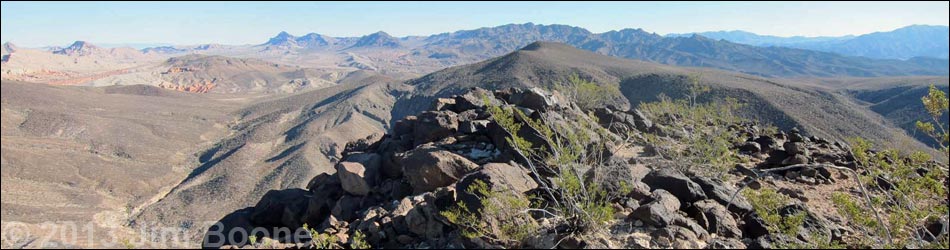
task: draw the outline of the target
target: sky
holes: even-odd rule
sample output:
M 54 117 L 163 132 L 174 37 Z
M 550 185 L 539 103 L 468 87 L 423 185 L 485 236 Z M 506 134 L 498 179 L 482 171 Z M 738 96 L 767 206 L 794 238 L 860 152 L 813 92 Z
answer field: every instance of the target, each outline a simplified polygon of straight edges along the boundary
M 3 1 L 0 5 L 0 40 L 25 47 L 64 46 L 78 40 L 104 44 L 174 44 L 187 45 L 211 43 L 232 44 L 259 44 L 283 30 L 298 36 L 313 32 L 337 37 L 360 36 L 382 30 L 394 36 L 427 35 L 513 23 L 562 24 L 581 27 L 597 33 L 628 28 L 639 28 L 660 34 L 729 30 L 743 30 L 764 35 L 789 36 L 829 36 L 858 35 L 881 31 L 888 31 L 913 24 L 948 25 L 950 18 L 950 2 L 634 2 L 11 2 Z

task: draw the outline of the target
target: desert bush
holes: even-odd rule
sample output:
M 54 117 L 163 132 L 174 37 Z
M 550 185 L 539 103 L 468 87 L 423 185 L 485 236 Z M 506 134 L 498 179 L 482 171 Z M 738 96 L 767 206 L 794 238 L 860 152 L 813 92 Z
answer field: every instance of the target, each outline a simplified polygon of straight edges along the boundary
M 660 156 L 681 163 L 676 166 L 682 170 L 691 170 L 699 174 L 720 176 L 736 163 L 739 162 L 739 158 L 732 149 L 733 145 L 740 141 L 735 132 L 729 129 L 730 125 L 739 123 L 741 119 L 735 112 L 744 106 L 733 98 L 726 98 L 720 102 L 701 104 L 690 103 L 696 98 L 673 100 L 665 96 L 660 96 L 658 102 L 644 103 L 640 104 L 639 108 L 644 111 L 651 120 L 665 125 L 670 130 L 685 130 L 689 132 L 677 140 L 671 140 L 657 136 L 646 136 L 645 143 L 659 149 Z M 698 95 L 702 90 L 694 90 Z M 696 166 L 707 166 L 703 168 L 696 168 Z
M 511 248 L 521 247 L 521 243 L 528 237 L 537 232 L 537 224 L 531 223 L 533 219 L 528 212 L 531 208 L 529 200 L 520 194 L 511 194 L 509 190 L 493 190 L 484 182 L 476 179 L 470 187 L 465 191 L 479 198 L 481 207 L 478 211 L 472 211 L 464 202 L 460 201 L 448 210 L 440 212 L 449 222 L 460 227 L 462 236 L 470 239 L 479 238 Z M 490 225 L 489 221 L 496 223 L 496 225 Z
M 319 232 L 315 229 L 309 228 L 308 224 L 304 224 L 302 229 L 309 231 L 311 235 L 311 244 L 313 248 L 318 249 L 343 249 L 337 237 L 328 233 L 323 233 Z
M 783 194 L 778 193 L 776 190 L 769 188 L 761 188 L 759 191 L 748 189 L 743 190 L 743 194 L 753 206 L 754 211 L 766 224 L 770 232 L 784 234 L 794 238 L 798 233 L 799 228 L 803 224 L 807 214 L 803 211 L 790 216 L 782 216 L 779 212 L 782 207 L 789 206 L 790 198 Z
M 833 200 L 840 214 L 858 227 L 869 229 L 868 235 L 885 236 L 887 241 L 869 242 L 860 242 L 863 244 L 876 247 L 897 248 L 927 246 L 938 246 L 945 243 L 945 238 L 931 243 L 924 240 L 932 236 L 923 227 L 930 220 L 950 214 L 947 203 L 947 190 L 944 182 L 948 175 L 947 170 L 931 160 L 931 155 L 921 152 L 903 154 L 897 149 L 885 149 L 873 152 L 874 144 L 861 138 L 850 139 L 852 147 L 852 155 L 863 168 L 859 179 L 863 185 L 871 187 L 877 192 L 871 193 L 871 207 L 859 207 L 851 196 L 839 192 L 833 196 Z M 869 209 L 884 211 L 886 220 L 869 220 L 866 215 Z
M 590 114 L 572 114 L 577 116 L 557 122 L 546 121 L 544 117 L 537 119 L 531 119 L 520 110 L 507 106 L 488 105 L 487 110 L 496 123 L 511 135 L 505 140 L 514 147 L 514 152 L 526 160 L 525 164 L 541 187 L 543 203 L 545 207 L 527 208 L 529 204 L 512 200 L 502 200 L 506 207 L 523 208 L 541 212 L 568 225 L 573 232 L 583 233 L 604 229 L 603 225 L 612 218 L 614 211 L 609 202 L 619 197 L 614 197 L 597 183 L 591 183 L 583 178 L 587 166 L 598 167 L 603 166 L 605 161 L 603 152 L 611 139 L 607 131 L 596 123 Z M 470 236 L 482 236 L 486 233 L 478 231 L 477 217 L 471 216 L 472 212 L 463 207 L 446 215 L 469 228 L 466 233 Z M 535 145 L 519 135 L 519 131 L 530 131 L 543 140 L 543 145 Z M 505 233 L 511 235 L 510 239 L 519 239 L 524 225 L 520 225 Z M 492 192 L 481 201 L 491 203 Z M 490 213 L 492 206 L 486 206 Z
M 356 231 L 351 238 L 350 249 L 371 249 L 372 247 L 367 241 L 366 243 L 366 238 L 364 234 L 360 231 Z
M 556 86 L 554 89 L 572 98 L 579 107 L 585 110 L 587 110 L 607 104 L 613 104 L 618 97 L 622 95 L 617 85 L 605 84 L 602 85 L 582 78 L 577 74 L 575 73 L 568 77 L 568 84 Z
M 948 98 L 946 93 L 937 89 L 933 83 L 930 87 L 929 92 L 927 96 L 922 97 L 922 101 L 927 112 L 931 115 L 932 121 L 928 122 L 918 121 L 916 124 L 917 128 L 931 137 L 937 142 L 938 147 L 946 154 L 950 154 L 950 148 L 948 148 L 948 144 L 950 144 L 950 134 L 948 134 L 946 120 L 942 120 L 943 114 L 948 112 Z
M 871 202 L 867 207 L 860 207 L 851 195 L 843 193 L 834 193 L 833 200 L 838 212 L 856 226 L 865 229 L 865 235 L 879 237 L 865 237 L 861 244 L 882 248 L 933 247 L 945 249 L 949 241 L 948 236 L 928 242 L 924 239 L 933 238 L 924 226 L 931 220 L 947 216 L 950 211 L 947 202 L 947 188 L 944 184 L 948 176 L 948 169 L 932 161 L 933 157 L 925 152 L 905 152 L 895 149 L 883 149 L 875 152 L 873 143 L 861 138 L 853 138 L 849 140 L 851 147 L 851 154 L 863 169 L 859 178 L 862 185 L 873 187 L 876 192 L 869 194 Z M 943 153 L 947 153 L 947 133 L 944 122 L 939 119 L 948 109 L 946 93 L 938 90 L 932 85 L 928 94 L 921 99 L 925 108 L 934 120 L 930 122 L 918 122 L 916 127 L 935 139 Z M 868 210 L 883 211 L 886 219 L 872 220 L 866 216 Z M 886 241 L 871 242 L 870 238 L 880 238 L 885 235 Z

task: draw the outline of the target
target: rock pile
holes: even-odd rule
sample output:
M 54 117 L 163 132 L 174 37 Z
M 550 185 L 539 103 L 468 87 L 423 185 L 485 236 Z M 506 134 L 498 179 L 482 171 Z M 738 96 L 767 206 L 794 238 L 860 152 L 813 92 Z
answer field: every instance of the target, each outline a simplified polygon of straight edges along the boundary
M 466 237 L 440 213 L 459 203 L 477 207 L 479 198 L 458 190 L 466 190 L 478 179 L 494 189 L 504 189 L 516 194 L 537 194 L 544 185 L 537 180 L 546 178 L 546 174 L 529 171 L 523 158 L 506 139 L 511 135 L 500 126 L 488 110 L 492 106 L 512 106 L 528 117 L 514 116 L 521 122 L 528 118 L 549 123 L 576 124 L 588 114 L 556 93 L 551 94 L 539 89 L 490 91 L 476 88 L 465 94 L 437 99 L 430 110 L 395 122 L 390 133 L 379 138 L 369 138 L 348 144 L 335 172 L 314 177 L 305 190 L 270 191 L 251 211 L 249 220 L 252 225 L 294 228 L 307 226 L 315 231 L 332 235 L 340 242 L 350 242 L 355 231 L 362 232 L 371 246 L 378 248 L 487 248 L 502 247 Z M 820 232 L 834 240 L 852 232 L 812 211 L 801 202 L 781 208 L 782 217 L 805 211 L 806 216 L 799 238 L 788 238 L 772 232 L 742 195 L 735 196 L 738 186 L 720 180 L 682 172 L 661 163 L 640 165 L 642 155 L 608 155 L 608 166 L 586 166 L 585 179 L 615 193 L 625 190 L 611 203 L 616 214 L 608 232 L 598 235 L 579 236 L 565 233 L 558 223 L 542 216 L 534 216 L 541 229 L 524 245 L 528 247 L 591 248 L 742 248 L 769 247 L 773 244 L 808 241 L 810 232 Z M 837 178 L 823 164 L 856 168 L 855 160 L 843 143 L 805 136 L 795 129 L 788 133 L 764 134 L 753 124 L 738 124 L 731 128 L 747 141 L 735 145 L 736 151 L 749 156 L 749 163 L 737 165 L 734 174 L 761 181 L 782 181 L 811 185 L 834 184 Z M 632 133 L 662 134 L 667 127 L 653 123 L 639 110 L 623 111 L 608 107 L 595 109 L 590 112 L 601 127 L 613 133 L 605 136 Z M 543 148 L 548 142 L 536 136 L 529 126 L 523 126 L 518 135 Z M 804 197 L 800 190 L 787 189 L 783 193 Z M 764 170 L 794 166 L 786 171 L 765 172 Z M 628 188 L 620 189 L 620 181 Z

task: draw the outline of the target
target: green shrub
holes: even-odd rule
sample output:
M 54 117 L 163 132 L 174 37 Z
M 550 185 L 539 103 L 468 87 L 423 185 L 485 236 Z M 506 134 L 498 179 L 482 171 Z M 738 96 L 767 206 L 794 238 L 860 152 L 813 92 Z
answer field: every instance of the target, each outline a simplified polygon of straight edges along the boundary
M 527 150 L 526 145 L 517 143 L 525 140 L 514 133 L 508 142 L 517 145 L 524 145 L 518 147 L 534 165 L 555 173 L 552 179 L 553 188 L 548 188 L 558 202 L 554 212 L 566 219 L 572 224 L 572 228 L 582 231 L 600 230 L 602 225 L 612 218 L 614 213 L 609 201 L 617 197 L 611 197 L 598 183 L 588 183 L 581 179 L 582 173 L 578 172 L 577 166 L 591 166 L 598 167 L 603 165 L 601 154 L 606 148 L 608 142 L 607 130 L 597 124 L 592 115 L 586 114 L 571 120 L 571 124 L 555 124 L 529 118 L 519 110 L 513 109 L 512 111 L 492 112 L 493 117 L 499 116 L 501 120 L 507 121 L 512 120 L 507 116 L 515 115 L 547 142 L 548 147 L 541 150 L 535 148 Z M 501 125 L 507 129 L 521 128 L 513 125 Z M 596 142 L 591 138 L 598 138 L 603 139 Z
M 328 233 L 321 233 L 314 229 L 309 228 L 308 224 L 304 224 L 302 229 L 309 231 L 311 235 L 312 245 L 315 249 L 342 249 L 342 248 L 337 237 Z
M 861 242 L 875 247 L 896 248 L 941 244 L 940 242 L 930 243 L 922 241 L 925 237 L 918 234 L 929 219 L 947 215 L 949 211 L 946 203 L 947 191 L 943 183 L 948 174 L 946 169 L 931 163 L 932 156 L 922 152 L 903 153 L 899 150 L 891 149 L 884 149 L 877 152 L 871 151 L 875 144 L 860 138 L 851 139 L 852 154 L 860 165 L 864 168 L 859 177 L 864 186 L 874 187 L 875 192 L 869 194 L 873 208 L 861 207 L 846 194 L 837 193 L 833 196 L 833 200 L 840 214 L 848 219 L 858 227 L 872 230 L 869 234 L 886 238 L 887 242 Z M 870 208 L 884 212 L 882 221 L 872 220 L 867 215 Z M 925 170 L 922 175 L 920 170 Z
M 365 238 L 366 238 L 364 234 L 360 231 L 357 230 L 353 235 L 351 241 L 350 245 L 350 249 L 370 249 L 373 247 L 368 243 L 366 242 Z
M 936 141 L 939 148 L 946 154 L 950 154 L 950 148 L 948 148 L 948 143 L 950 143 L 950 134 L 946 129 L 947 125 L 945 120 L 942 120 L 942 115 L 948 111 L 948 98 L 946 93 L 937 89 L 935 85 L 932 84 L 929 89 L 929 92 L 927 96 L 922 97 L 922 101 L 927 112 L 931 115 L 932 121 L 928 122 L 918 121 L 916 125 L 918 129 L 930 136 Z
M 257 244 L 257 236 L 251 235 L 250 237 L 249 235 L 249 240 L 251 245 L 254 246 L 258 245 Z
M 522 242 L 528 237 L 537 232 L 537 225 L 527 212 L 531 207 L 528 199 L 519 194 L 513 194 L 506 190 L 491 190 L 486 183 L 480 180 L 475 180 L 471 186 L 465 191 L 480 198 L 481 209 L 473 212 L 464 202 L 460 201 L 453 207 L 448 210 L 439 212 L 450 222 L 460 227 L 462 236 L 470 239 L 477 238 L 483 238 L 507 247 L 520 247 Z M 489 221 L 496 223 L 496 229 Z
M 650 135 L 646 137 L 645 143 L 658 149 L 661 156 L 682 164 L 676 166 L 684 170 L 688 169 L 700 174 L 721 176 L 741 160 L 732 148 L 734 144 L 741 141 L 736 132 L 729 129 L 729 125 L 740 123 L 741 119 L 735 112 L 743 106 L 735 98 L 727 98 L 718 103 L 696 104 L 689 100 L 672 100 L 664 95 L 656 102 L 640 104 L 639 108 L 645 112 L 650 119 L 666 126 L 671 130 L 685 129 L 692 131 L 680 140 L 670 140 Z M 700 169 L 695 166 L 707 166 Z M 703 92 L 696 90 L 697 94 Z
M 616 99 L 622 95 L 617 85 L 605 84 L 601 85 L 591 81 L 583 79 L 576 73 L 570 76 L 568 84 L 564 85 L 559 85 L 554 89 L 572 98 L 580 108 L 587 110 L 608 104 L 613 104 L 615 99 Z
M 774 189 L 762 187 L 759 191 L 748 189 L 743 190 L 743 194 L 749 201 L 753 205 L 753 209 L 757 215 L 761 217 L 767 226 L 770 232 L 784 234 L 794 238 L 798 233 L 800 226 L 802 226 L 807 215 L 805 212 L 800 212 L 790 216 L 783 216 L 779 214 L 780 209 L 789 205 L 790 198 L 783 194 L 778 193 Z

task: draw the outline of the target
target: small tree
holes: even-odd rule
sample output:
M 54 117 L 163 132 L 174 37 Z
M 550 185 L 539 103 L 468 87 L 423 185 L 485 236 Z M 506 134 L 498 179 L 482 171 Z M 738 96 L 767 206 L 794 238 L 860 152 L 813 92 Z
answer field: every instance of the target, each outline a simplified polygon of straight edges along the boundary
M 701 84 L 702 75 L 698 73 L 694 74 L 688 75 L 688 79 L 689 87 L 688 85 L 689 96 L 687 97 L 691 107 L 695 107 L 697 104 L 697 100 L 699 96 L 706 93 L 711 91 L 711 88 L 709 86 Z
M 948 148 L 948 142 L 950 142 L 946 128 L 945 120 L 941 121 L 944 113 L 948 111 L 948 98 L 946 93 L 937 89 L 935 85 L 932 84 L 929 89 L 929 92 L 927 96 L 922 97 L 922 101 L 926 109 L 932 118 L 932 122 L 917 121 L 916 127 L 936 140 L 938 144 L 937 146 L 946 154 L 950 154 L 950 148 Z

